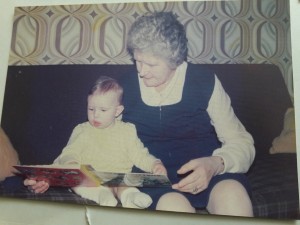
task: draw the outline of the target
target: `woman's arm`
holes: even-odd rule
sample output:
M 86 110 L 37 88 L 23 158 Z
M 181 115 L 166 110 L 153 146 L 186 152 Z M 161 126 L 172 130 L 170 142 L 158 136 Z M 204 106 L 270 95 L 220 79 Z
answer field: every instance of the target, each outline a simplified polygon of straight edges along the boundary
M 212 156 L 194 159 L 191 160 L 179 168 L 177 172 L 179 174 L 184 174 L 190 171 L 193 172 L 176 184 L 173 184 L 173 188 L 181 191 L 196 194 L 206 189 L 213 176 L 227 172 L 233 173 L 238 172 L 242 173 L 247 171 L 251 165 L 254 159 L 255 153 L 252 136 L 246 131 L 244 127 L 234 113 L 232 108 L 230 99 L 224 90 L 220 82 L 216 77 L 214 90 L 207 110 L 211 119 L 211 123 L 215 128 L 218 138 L 222 143 L 222 147 L 215 149 Z
M 231 105 L 231 101 L 229 97 L 223 88 L 218 78 L 215 75 L 215 85 L 213 93 L 211 97 L 207 111 L 211 119 L 211 123 L 215 128 L 218 138 L 223 146 L 213 151 L 213 156 L 218 156 L 222 158 L 224 162 L 224 168 L 223 172 L 247 172 L 253 161 L 255 156 L 254 142 L 252 136 L 247 132 L 245 128 L 240 121 L 236 116 Z

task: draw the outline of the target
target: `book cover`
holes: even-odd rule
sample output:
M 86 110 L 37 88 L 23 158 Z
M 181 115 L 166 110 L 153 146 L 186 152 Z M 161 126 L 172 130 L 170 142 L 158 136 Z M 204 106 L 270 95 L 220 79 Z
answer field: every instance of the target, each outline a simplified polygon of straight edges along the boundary
M 83 186 L 90 187 L 95 187 L 101 185 L 113 187 L 120 186 L 148 187 L 170 187 L 171 183 L 166 175 L 159 175 L 148 173 L 119 173 L 109 172 L 95 171 L 91 165 L 85 165 L 69 164 L 67 165 L 17 165 L 13 167 L 17 169 L 17 174 L 22 176 L 40 181 L 40 180 L 44 180 L 48 182 L 50 186 L 69 187 Z
M 99 186 L 101 182 L 97 178 L 93 177 L 93 173 L 90 172 L 94 170 L 90 165 L 75 165 L 77 164 L 71 165 L 20 165 L 14 166 L 18 171 L 17 175 L 21 175 L 22 176 L 39 181 L 43 180 L 49 183 L 50 186 L 69 187 L 83 186 L 90 187 L 94 187 Z

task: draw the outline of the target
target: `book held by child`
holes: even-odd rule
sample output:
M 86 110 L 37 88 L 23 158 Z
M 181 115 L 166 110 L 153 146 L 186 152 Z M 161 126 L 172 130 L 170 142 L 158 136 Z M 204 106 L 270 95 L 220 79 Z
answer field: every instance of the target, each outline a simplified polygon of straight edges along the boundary
M 23 176 L 26 178 L 34 179 L 39 181 L 44 180 L 48 182 L 50 186 L 69 187 L 74 187 L 78 186 L 87 187 L 94 187 L 102 185 L 111 187 L 118 186 L 148 187 L 170 187 L 171 184 L 167 176 L 163 175 L 158 175 L 150 173 L 119 173 L 109 172 L 95 171 L 91 165 L 68 164 L 64 165 L 58 165 L 55 164 L 51 165 L 17 165 L 13 167 L 17 169 L 16 175 Z

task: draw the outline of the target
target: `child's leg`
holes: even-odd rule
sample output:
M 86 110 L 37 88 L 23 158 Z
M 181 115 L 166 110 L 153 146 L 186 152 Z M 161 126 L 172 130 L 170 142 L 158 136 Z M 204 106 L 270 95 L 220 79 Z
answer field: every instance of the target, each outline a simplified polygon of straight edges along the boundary
M 97 187 L 77 187 L 73 188 L 74 192 L 84 198 L 94 201 L 100 205 L 105 206 L 116 206 L 118 202 L 113 193 L 111 189 L 107 187 L 101 186 Z
M 105 206 L 116 206 L 118 204 L 118 200 L 115 197 L 111 188 L 106 187 L 102 186 L 100 186 L 99 189 L 99 204 Z
M 117 191 L 117 195 L 119 198 L 121 202 L 123 207 L 132 208 L 146 208 L 150 206 L 152 202 L 152 200 L 150 196 L 144 193 L 140 192 L 137 188 L 133 187 L 124 187 L 122 188 L 118 188 Z

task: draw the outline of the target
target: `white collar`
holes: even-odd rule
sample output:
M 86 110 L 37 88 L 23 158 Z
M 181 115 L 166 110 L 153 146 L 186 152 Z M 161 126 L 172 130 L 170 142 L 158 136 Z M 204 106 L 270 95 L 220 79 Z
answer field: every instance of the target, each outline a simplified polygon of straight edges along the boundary
M 174 75 L 171 80 L 163 91 L 160 92 L 156 91 L 155 87 L 148 87 L 144 85 L 143 79 L 139 77 L 139 83 L 141 94 L 142 99 L 144 103 L 150 106 L 155 106 L 168 105 L 175 104 L 181 101 L 182 98 L 183 88 L 185 80 L 186 71 L 187 67 L 187 63 L 183 62 L 182 64 L 177 67 Z

